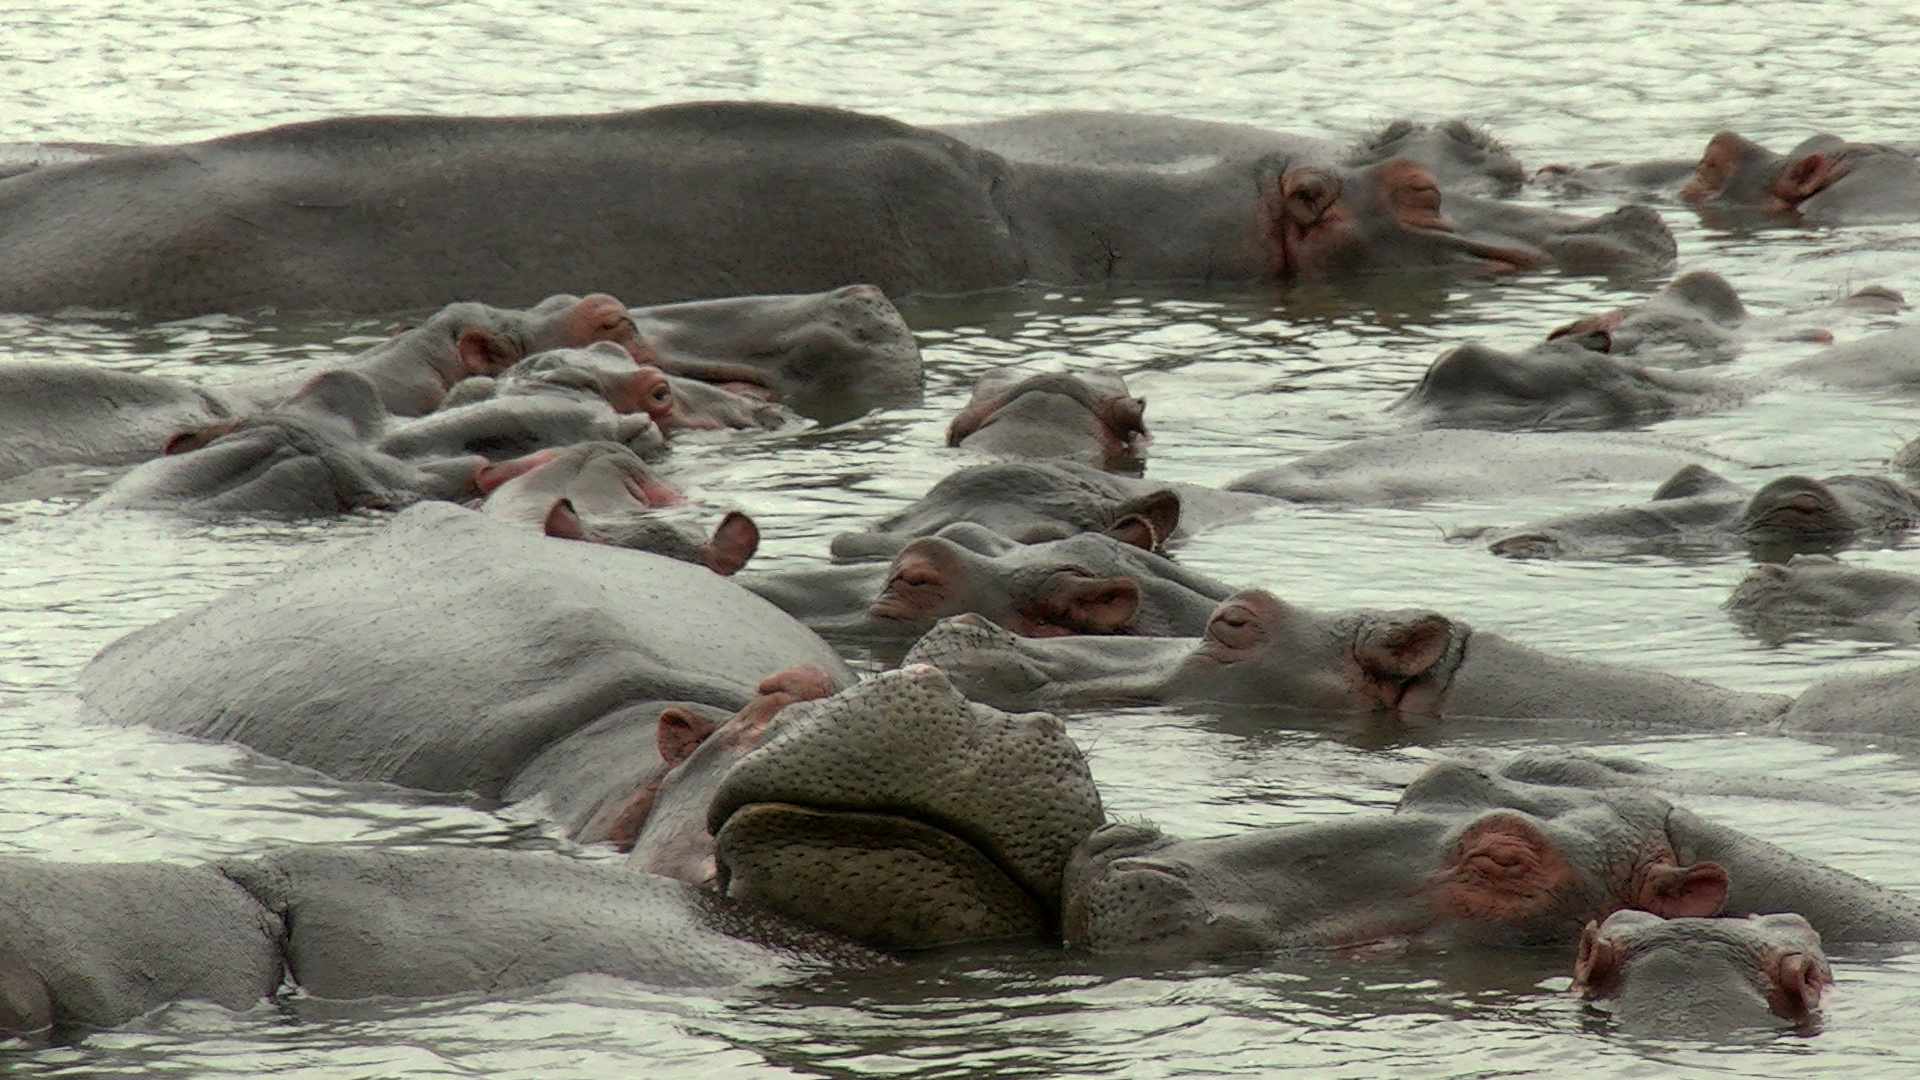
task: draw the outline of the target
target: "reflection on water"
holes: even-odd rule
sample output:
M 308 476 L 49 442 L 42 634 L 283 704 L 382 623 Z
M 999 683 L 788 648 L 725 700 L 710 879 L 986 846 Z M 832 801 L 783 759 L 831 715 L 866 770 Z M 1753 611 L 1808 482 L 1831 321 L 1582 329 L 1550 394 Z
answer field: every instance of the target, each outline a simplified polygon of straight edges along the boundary
M 1722 127 L 1783 147 L 1816 130 L 1898 141 L 1911 114 L 1910 61 L 1920 28 L 1896 7 L 1855 6 L 1842 26 L 1820 5 L 1756 21 L 1745 6 L 1600 3 L 1492 5 L 1034 3 L 833 5 L 517 3 L 88 2 L 11 12 L 0 85 L 0 138 L 162 142 L 346 112 L 581 112 L 734 95 L 840 104 L 930 122 L 1066 107 L 1165 111 L 1345 137 L 1400 115 L 1463 116 L 1491 127 L 1528 163 L 1691 155 Z M 1572 957 L 1363 954 L 1296 957 L 1174 970 L 1001 948 L 963 952 L 736 997 L 663 994 L 587 977 L 505 999 L 343 1004 L 296 998 L 239 1015 L 183 1004 L 75 1049 L 16 1054 L 7 1064 L 34 1075 L 660 1075 L 1129 1076 L 1195 1073 L 1350 1075 L 1913 1075 L 1920 1056 L 1909 1035 L 1920 969 L 1915 957 L 1841 954 L 1824 1034 L 1721 1049 L 1624 1041 L 1564 992 Z M 1510 281 L 1382 281 L 1354 289 L 1030 290 L 903 304 L 929 362 L 926 402 L 800 433 L 695 441 L 675 451 L 672 478 L 757 516 L 769 568 L 821 559 L 830 535 L 885 514 L 967 459 L 941 447 L 945 424 L 979 372 L 1009 365 L 1115 368 L 1150 402 L 1151 477 L 1209 483 L 1401 425 L 1384 410 L 1443 348 L 1477 337 L 1506 348 L 1642 294 L 1645 284 L 1533 275 Z M 111 477 L 94 469 L 0 504 L 0 832 L 10 852 L 90 860 L 228 856 L 287 841 L 551 845 L 542 823 L 379 787 L 344 788 L 222 748 L 73 724 L 73 674 L 106 641 L 381 525 L 375 517 L 314 524 L 207 524 L 65 513 Z M 1112 811 L 1194 836 L 1390 808 L 1400 785 L 1440 755 L 1591 746 L 1682 769 L 1686 804 L 1793 849 L 1900 888 L 1920 890 L 1919 764 L 1909 748 L 1507 724 L 1387 733 L 1307 718 L 1127 710 L 1074 720 Z M 1747 565 L 1740 555 L 1562 564 L 1505 562 L 1447 534 L 1647 496 L 1628 489 L 1561 493 L 1550 499 L 1366 510 L 1281 506 L 1192 542 L 1180 558 L 1205 572 L 1316 607 L 1424 605 L 1537 646 L 1790 693 L 1828 672 L 1915 663 L 1919 652 L 1821 640 L 1768 648 L 1738 633 L 1717 606 Z M 1762 387 L 1744 408 L 1660 426 L 1720 457 L 1731 480 L 1876 469 L 1916 428 L 1911 398 L 1819 390 L 1777 375 L 1814 345 L 1758 342 L 1726 369 Z M 390 330 L 390 320 L 286 320 L 258 312 L 152 326 L 110 316 L 0 317 L 0 359 L 77 360 L 212 381 L 309 365 L 356 351 Z M 1827 301 L 1870 283 L 1920 288 L 1920 227 L 1726 232 L 1667 205 L 1685 267 L 1723 272 L 1761 314 Z M 1862 565 L 1920 571 L 1905 545 L 1847 556 Z M 1835 325 L 1843 340 L 1872 330 L 1868 320 Z

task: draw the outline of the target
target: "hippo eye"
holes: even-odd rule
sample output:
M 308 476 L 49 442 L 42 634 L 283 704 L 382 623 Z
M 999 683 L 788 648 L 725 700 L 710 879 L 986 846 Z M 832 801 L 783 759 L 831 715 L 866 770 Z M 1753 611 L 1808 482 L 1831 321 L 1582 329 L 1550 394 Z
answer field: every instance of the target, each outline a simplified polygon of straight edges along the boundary
M 654 388 L 651 393 L 651 399 L 658 404 L 666 404 L 670 402 L 672 397 L 671 387 L 667 384 L 663 383 Z
M 1261 629 L 1252 611 L 1240 606 L 1231 606 L 1216 613 L 1209 622 L 1206 633 L 1208 637 L 1231 649 L 1246 649 L 1258 644 L 1262 637 Z

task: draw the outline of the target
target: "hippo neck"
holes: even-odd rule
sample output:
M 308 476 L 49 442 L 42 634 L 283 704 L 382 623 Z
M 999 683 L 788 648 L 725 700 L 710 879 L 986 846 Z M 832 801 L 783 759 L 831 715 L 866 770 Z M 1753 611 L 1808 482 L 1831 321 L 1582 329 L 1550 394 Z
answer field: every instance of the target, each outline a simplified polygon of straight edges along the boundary
M 1020 246 L 1029 278 L 1064 282 L 1207 280 L 1246 281 L 1273 276 L 1272 255 L 1266 247 L 1263 190 L 1285 169 L 1285 157 L 1232 160 L 1194 173 L 1095 169 L 1028 163 L 1008 163 L 1009 182 L 993 193 Z

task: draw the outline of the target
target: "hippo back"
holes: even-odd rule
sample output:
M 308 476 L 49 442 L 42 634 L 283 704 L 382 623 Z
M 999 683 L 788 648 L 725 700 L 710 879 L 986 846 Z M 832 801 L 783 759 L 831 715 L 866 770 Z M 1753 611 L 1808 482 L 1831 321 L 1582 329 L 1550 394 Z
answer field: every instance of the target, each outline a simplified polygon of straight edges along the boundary
M 97 656 L 80 676 L 85 716 L 241 744 L 345 779 L 385 781 L 436 790 L 497 794 L 518 768 L 551 742 L 635 701 L 684 700 L 735 710 L 752 698 L 755 685 L 771 671 L 799 665 L 819 666 L 843 686 L 853 680 L 847 668 L 816 635 L 761 599 L 704 568 L 645 553 L 527 534 L 458 507 L 429 503 L 402 515 L 381 536 L 326 553 L 288 572 L 121 639 Z

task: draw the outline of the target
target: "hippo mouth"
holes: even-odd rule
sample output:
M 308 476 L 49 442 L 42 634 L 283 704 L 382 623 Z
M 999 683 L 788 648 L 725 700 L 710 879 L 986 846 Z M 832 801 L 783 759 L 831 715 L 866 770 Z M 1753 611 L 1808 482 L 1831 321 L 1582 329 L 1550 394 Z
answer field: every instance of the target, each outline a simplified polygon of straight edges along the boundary
M 719 889 L 730 897 L 763 905 L 811 924 L 884 949 L 920 949 L 972 941 L 1041 937 L 1054 931 L 1049 905 L 1010 868 L 953 826 L 907 811 L 846 810 L 776 802 L 753 802 L 726 810 L 714 830 Z

